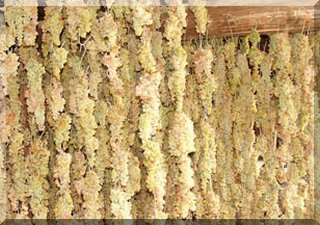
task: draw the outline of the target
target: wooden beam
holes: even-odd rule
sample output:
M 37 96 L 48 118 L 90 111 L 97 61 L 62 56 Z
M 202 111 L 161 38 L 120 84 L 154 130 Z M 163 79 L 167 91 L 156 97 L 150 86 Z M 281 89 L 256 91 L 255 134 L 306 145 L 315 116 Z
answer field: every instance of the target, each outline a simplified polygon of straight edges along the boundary
M 313 6 L 317 4 L 318 0 L 244 0 L 246 1 L 240 0 L 206 0 L 206 6 L 300 6 L 298 7 L 305 6 Z M 190 3 L 193 0 L 189 0 Z
M 319 0 L 244 0 L 205 0 L 205 5 L 208 6 L 314 6 Z M 58 0 L 46 2 L 46 0 L 5 0 L 5 5 L 8 6 L 45 6 L 43 5 L 52 6 L 106 6 L 109 1 L 105 0 L 100 1 L 76 0 L 71 0 L 67 1 L 63 0 Z M 163 5 L 176 6 L 177 4 L 181 4 L 176 1 L 168 1 L 165 3 L 161 0 L 120 0 L 118 1 L 113 1 L 112 5 L 115 6 L 159 6 Z M 199 5 L 199 0 L 185 0 L 181 3 L 185 6 L 192 6 Z M 2 1 L 4 0 L 0 0 L 0 6 Z
M 274 6 L 270 7 L 264 7 L 260 6 L 254 7 L 248 7 L 244 6 L 236 7 L 207 7 L 208 11 L 208 15 L 210 22 L 208 26 L 208 31 L 207 38 L 219 37 L 242 36 L 250 33 L 253 28 L 256 28 L 261 34 L 265 34 L 279 32 L 310 32 L 320 29 L 319 16 L 319 11 L 316 12 L 316 21 L 315 18 L 315 11 L 313 6 L 299 7 Z M 193 13 L 189 12 L 187 19 L 188 23 L 186 31 L 188 40 L 193 39 L 198 39 L 200 35 L 196 33 Z

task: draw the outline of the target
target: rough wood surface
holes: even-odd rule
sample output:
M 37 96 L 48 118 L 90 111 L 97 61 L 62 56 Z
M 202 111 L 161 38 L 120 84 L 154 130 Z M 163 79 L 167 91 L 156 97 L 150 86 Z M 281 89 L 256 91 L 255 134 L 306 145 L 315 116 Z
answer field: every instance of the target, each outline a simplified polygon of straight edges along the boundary
M 319 16 L 319 10 L 315 10 L 314 6 L 300 7 L 286 7 L 282 6 L 262 7 L 263 6 L 255 7 L 248 7 L 242 6 L 240 7 L 208 7 L 208 12 L 210 23 L 208 26 L 208 38 L 226 36 L 240 36 L 245 35 L 251 32 L 252 28 L 256 28 L 261 34 L 279 32 L 277 31 L 288 32 L 308 32 L 320 29 Z M 195 30 L 193 14 L 189 12 L 188 16 L 187 39 L 195 39 L 199 37 Z
M 206 3 L 207 6 L 300 6 L 313 6 L 319 1 L 315 0 L 302 0 L 304 1 L 298 0 L 248 0 L 244 1 L 236 0 L 207 0 Z

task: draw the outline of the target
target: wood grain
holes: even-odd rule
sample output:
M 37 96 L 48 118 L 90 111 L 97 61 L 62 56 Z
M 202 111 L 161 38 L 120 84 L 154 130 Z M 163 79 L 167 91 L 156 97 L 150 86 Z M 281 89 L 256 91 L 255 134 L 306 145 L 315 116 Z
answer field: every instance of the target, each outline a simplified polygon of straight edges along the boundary
M 248 7 L 244 6 L 238 7 L 232 7 L 208 7 L 208 14 L 210 22 L 208 26 L 208 38 L 217 37 L 243 36 L 251 32 L 252 28 L 255 28 L 262 34 L 278 32 L 309 32 L 320 29 L 319 16 L 319 10 L 315 10 L 314 6 L 298 7 L 289 6 L 291 7 L 279 6 L 265 7 L 261 6 L 253 7 Z M 196 39 L 200 36 L 196 33 L 193 14 L 189 11 L 188 15 L 187 39 Z
M 206 6 L 313 6 L 319 1 L 317 0 L 268 0 L 245 0 L 247 1 L 239 0 L 207 0 L 206 2 Z M 192 5 L 192 1 L 190 0 L 191 2 Z

